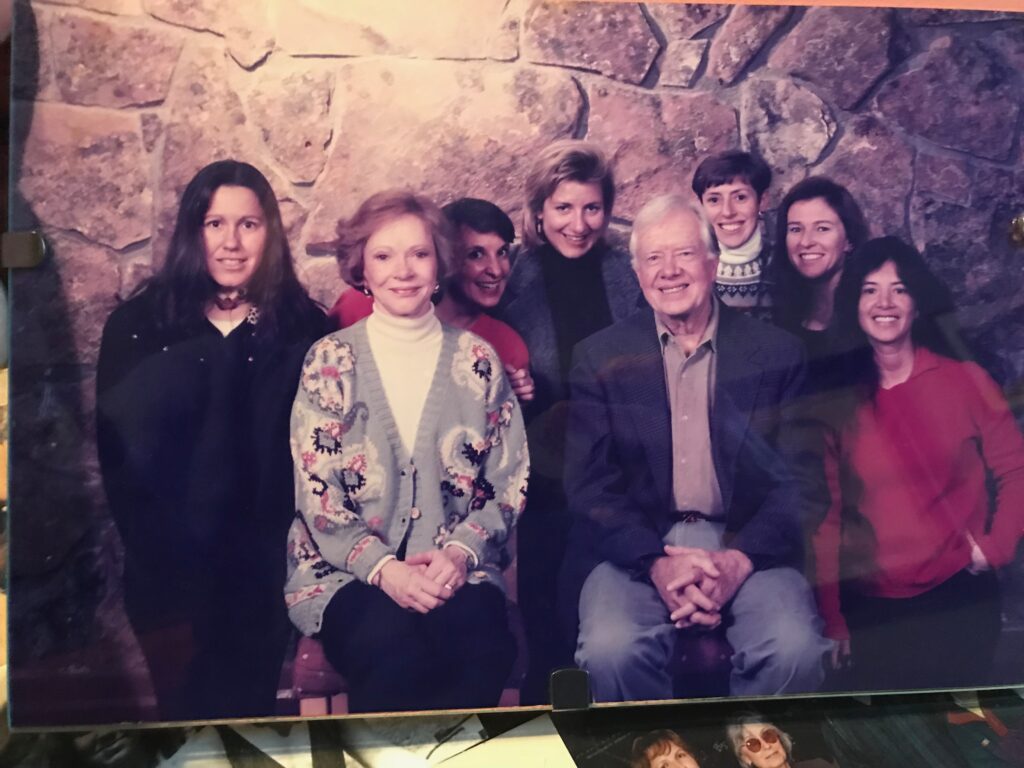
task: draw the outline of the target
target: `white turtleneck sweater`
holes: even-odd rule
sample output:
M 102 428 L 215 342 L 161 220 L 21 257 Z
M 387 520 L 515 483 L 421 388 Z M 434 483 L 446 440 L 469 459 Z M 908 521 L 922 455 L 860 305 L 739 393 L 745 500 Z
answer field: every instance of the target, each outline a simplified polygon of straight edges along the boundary
M 428 312 L 421 317 L 411 318 L 392 315 L 378 302 L 374 302 L 373 311 L 367 319 L 367 335 L 370 348 L 380 376 L 387 400 L 404 447 L 410 454 L 414 450 L 417 430 L 439 357 L 443 338 L 442 327 L 431 306 Z

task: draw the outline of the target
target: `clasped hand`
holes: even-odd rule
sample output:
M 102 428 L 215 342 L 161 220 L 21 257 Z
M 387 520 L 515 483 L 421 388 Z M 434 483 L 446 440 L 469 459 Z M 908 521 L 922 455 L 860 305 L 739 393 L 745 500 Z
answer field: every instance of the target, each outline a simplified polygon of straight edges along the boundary
M 408 557 L 405 561 L 391 560 L 384 565 L 380 572 L 379 586 L 399 607 L 425 614 L 445 603 L 467 582 L 467 555 L 459 548 L 450 546 L 440 550 L 428 550 Z
M 721 622 L 721 609 L 729 602 L 752 571 L 752 565 L 746 556 L 737 550 L 711 551 L 698 548 L 665 545 L 665 556 L 657 559 L 650 570 L 651 580 L 670 613 L 670 620 L 680 629 L 697 626 L 715 629 Z
M 506 365 L 505 370 L 514 393 L 519 400 L 524 402 L 533 401 L 535 392 L 535 384 L 528 368 L 520 368 L 518 369 L 511 365 Z

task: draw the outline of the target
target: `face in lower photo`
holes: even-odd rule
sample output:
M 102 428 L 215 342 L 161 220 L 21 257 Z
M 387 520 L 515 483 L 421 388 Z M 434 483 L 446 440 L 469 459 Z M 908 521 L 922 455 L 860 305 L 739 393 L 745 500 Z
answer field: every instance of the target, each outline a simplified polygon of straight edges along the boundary
M 632 747 L 632 755 L 631 768 L 700 768 L 699 764 L 693 755 L 691 749 L 678 734 L 670 730 L 659 730 L 636 738 Z
M 727 736 L 730 741 L 737 759 L 743 768 L 792 768 L 791 757 L 792 743 L 788 734 L 772 724 L 759 719 L 756 715 L 738 717 L 727 729 Z

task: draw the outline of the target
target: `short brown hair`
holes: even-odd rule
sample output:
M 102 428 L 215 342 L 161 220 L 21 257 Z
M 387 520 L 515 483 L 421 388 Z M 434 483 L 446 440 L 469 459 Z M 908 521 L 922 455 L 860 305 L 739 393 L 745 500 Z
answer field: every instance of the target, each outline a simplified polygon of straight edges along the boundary
M 538 218 L 544 203 L 555 191 L 559 184 L 565 181 L 599 184 L 601 188 L 606 222 L 611 218 L 615 197 L 615 185 L 613 171 L 604 153 L 597 145 L 583 140 L 563 139 L 550 144 L 538 154 L 526 178 L 522 233 L 525 245 L 535 248 L 545 242 L 537 229 Z
M 665 729 L 650 732 L 635 739 L 632 746 L 631 763 L 631 768 L 649 768 L 652 758 L 669 751 L 674 746 L 682 749 L 690 755 L 694 754 L 689 745 L 674 731 Z
M 380 226 L 404 215 L 412 215 L 421 219 L 430 229 L 438 260 L 437 279 L 440 284 L 451 273 L 453 264 L 452 229 L 451 224 L 438 207 L 427 198 L 407 190 L 393 189 L 376 193 L 365 200 L 350 219 L 338 221 L 337 257 L 342 278 L 352 287 L 362 287 L 364 283 L 364 250 L 367 241 Z

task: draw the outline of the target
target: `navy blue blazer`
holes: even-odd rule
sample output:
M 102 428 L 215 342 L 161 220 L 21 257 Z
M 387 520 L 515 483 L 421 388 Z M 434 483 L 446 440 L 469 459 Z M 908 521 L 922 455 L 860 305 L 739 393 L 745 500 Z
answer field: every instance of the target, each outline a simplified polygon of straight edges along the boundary
M 561 580 L 562 615 L 573 635 L 577 626 L 579 593 L 588 574 L 601 560 L 640 574 L 647 559 L 663 553 L 663 537 L 673 524 L 671 423 L 662 354 L 652 311 L 647 308 L 581 342 L 574 351 L 566 465 L 566 490 L 574 521 Z M 805 440 L 794 413 L 805 382 L 806 366 L 802 344 L 791 335 L 721 305 L 717 335 L 715 387 L 710 423 L 713 460 L 726 513 L 727 545 L 748 554 L 756 569 L 785 565 L 802 567 L 804 538 L 802 508 L 814 478 L 798 467 Z

